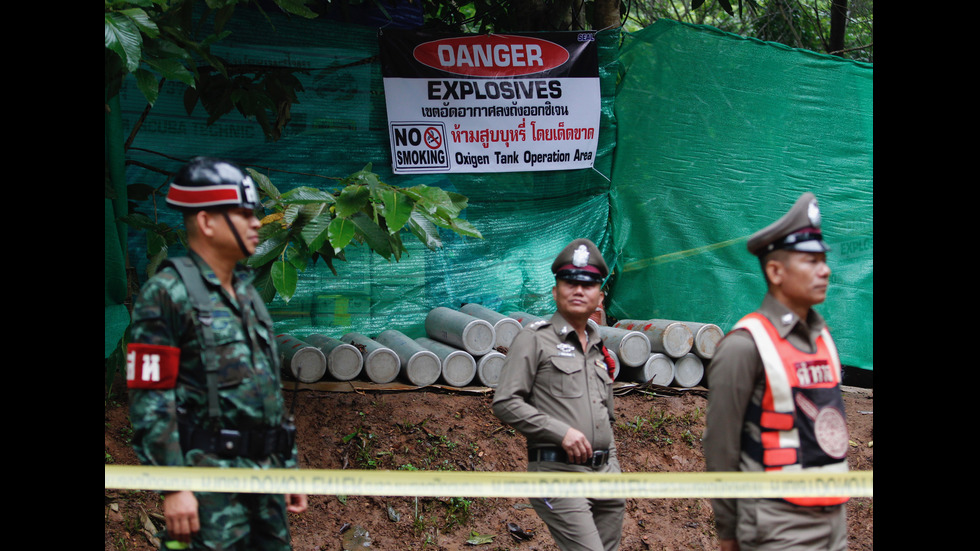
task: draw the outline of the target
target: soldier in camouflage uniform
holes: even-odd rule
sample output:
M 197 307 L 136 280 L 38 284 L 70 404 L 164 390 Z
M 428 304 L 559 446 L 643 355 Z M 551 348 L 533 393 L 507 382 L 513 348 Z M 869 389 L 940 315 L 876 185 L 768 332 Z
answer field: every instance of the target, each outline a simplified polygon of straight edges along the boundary
M 285 412 L 271 318 L 251 284 L 252 274 L 237 262 L 253 253 L 257 244 L 259 223 L 253 211 L 259 204 L 254 183 L 237 165 L 215 159 L 197 158 L 181 169 L 169 190 L 167 203 L 183 211 L 190 252 L 187 258 L 173 259 L 145 284 L 134 306 L 127 374 L 134 431 L 133 445 L 142 463 L 153 465 L 258 468 L 295 467 L 294 433 Z M 272 495 L 176 491 L 163 494 L 168 548 L 237 549 L 291 549 L 286 513 L 306 510 L 306 495 Z

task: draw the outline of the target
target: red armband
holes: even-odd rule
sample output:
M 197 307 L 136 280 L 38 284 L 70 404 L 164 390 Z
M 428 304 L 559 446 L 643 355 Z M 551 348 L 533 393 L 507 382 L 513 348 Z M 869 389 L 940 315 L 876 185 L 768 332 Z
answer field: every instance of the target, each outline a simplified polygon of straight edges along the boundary
M 603 343 L 602 346 L 602 351 L 607 368 L 608 373 L 611 380 L 615 380 L 615 361 Z
M 127 384 L 128 388 L 151 389 L 170 389 L 175 387 L 179 369 L 180 349 L 175 347 L 137 343 L 130 343 L 128 347 L 127 362 Z

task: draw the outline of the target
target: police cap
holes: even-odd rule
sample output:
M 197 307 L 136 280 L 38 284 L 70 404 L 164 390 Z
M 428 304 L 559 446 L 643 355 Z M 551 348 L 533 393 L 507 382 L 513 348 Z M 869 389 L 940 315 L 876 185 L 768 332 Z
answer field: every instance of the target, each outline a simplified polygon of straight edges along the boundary
M 166 200 L 169 205 L 179 210 L 194 211 L 207 209 L 239 207 L 253 209 L 260 207 L 257 188 L 251 177 L 238 166 L 228 161 L 206 157 L 196 157 L 181 168 L 169 188 Z
M 598 248 L 589 239 L 581 238 L 573 241 L 562 250 L 555 259 L 552 265 L 552 271 L 556 278 L 571 281 L 590 282 L 601 283 L 608 274 L 608 268 Z
M 822 240 L 821 225 L 821 217 L 815 196 L 810 192 L 806 192 L 799 197 L 791 209 L 775 222 L 753 234 L 749 239 L 747 245 L 749 251 L 754 255 L 762 257 L 775 250 L 787 250 L 816 253 L 830 251 L 829 246 Z

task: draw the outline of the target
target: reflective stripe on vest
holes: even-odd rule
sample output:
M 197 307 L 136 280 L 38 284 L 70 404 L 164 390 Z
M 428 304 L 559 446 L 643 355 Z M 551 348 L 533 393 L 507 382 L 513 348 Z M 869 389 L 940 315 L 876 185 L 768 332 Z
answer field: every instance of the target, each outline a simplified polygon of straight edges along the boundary
M 823 389 L 839 389 L 841 369 L 837 348 L 825 327 L 816 340 L 817 350 L 812 354 L 800 351 L 780 336 L 771 322 L 761 314 L 753 313 L 740 320 L 733 329 L 746 329 L 752 336 L 763 362 L 766 376 L 766 384 L 759 420 L 762 444 L 762 462 L 766 471 L 813 471 L 844 472 L 848 470 L 845 456 L 847 440 L 842 412 L 838 414 L 836 409 L 822 413 L 819 406 L 793 390 L 798 388 Z M 843 447 L 831 455 L 824 450 L 816 450 L 829 461 L 821 466 L 803 467 L 800 433 L 797 422 L 813 425 L 820 414 L 840 417 L 831 424 L 841 424 L 845 434 L 842 441 Z M 815 506 L 837 505 L 847 501 L 847 497 L 826 497 L 822 498 L 786 498 L 790 502 L 798 505 Z

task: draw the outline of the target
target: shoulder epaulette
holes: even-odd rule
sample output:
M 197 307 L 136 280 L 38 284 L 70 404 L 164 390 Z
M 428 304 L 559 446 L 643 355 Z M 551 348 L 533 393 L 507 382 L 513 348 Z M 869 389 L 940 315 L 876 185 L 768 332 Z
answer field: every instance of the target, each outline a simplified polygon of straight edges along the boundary
M 547 320 L 538 320 L 528 325 L 527 328 L 528 329 L 536 330 L 540 328 L 550 324 L 551 323 Z

